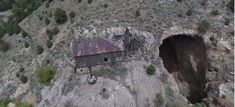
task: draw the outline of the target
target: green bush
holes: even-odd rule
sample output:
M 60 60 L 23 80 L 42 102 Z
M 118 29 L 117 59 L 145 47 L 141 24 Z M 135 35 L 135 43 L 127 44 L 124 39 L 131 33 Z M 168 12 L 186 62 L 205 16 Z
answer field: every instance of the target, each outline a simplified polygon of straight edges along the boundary
M 48 18 L 45 19 L 45 24 L 48 25 L 51 23 L 50 19 Z
M 21 74 L 20 79 L 22 83 L 27 83 L 28 79 L 26 76 L 22 75 Z
M 54 78 L 55 72 L 51 67 L 47 66 L 40 66 L 42 67 L 37 67 L 36 70 L 36 77 L 39 82 L 45 85 L 49 85 L 51 80 Z
M 147 74 L 152 75 L 156 72 L 156 69 L 154 65 L 149 65 L 146 70 Z
M 217 10 L 213 10 L 209 13 L 214 16 L 215 16 L 219 15 L 219 11 Z
M 4 28 L 0 26 L 0 40 L 4 35 L 6 33 Z
M 155 97 L 154 104 L 156 107 L 161 107 L 164 103 L 164 99 L 161 93 L 157 93 Z
M 209 21 L 208 21 L 204 19 L 204 20 L 201 21 L 198 25 L 198 30 L 197 28 L 198 32 L 202 33 L 206 33 L 207 29 L 208 31 L 210 27 L 210 25 Z
M 59 8 L 57 8 L 54 15 L 56 23 L 58 24 L 62 24 L 66 22 L 67 20 L 67 16 L 65 11 Z
M 37 46 L 37 50 L 36 51 L 38 55 L 42 54 L 44 50 L 42 46 Z
M 28 48 L 29 47 L 29 43 L 27 42 L 25 42 L 24 45 L 25 48 Z
M 75 18 L 76 15 L 72 10 L 69 14 L 70 18 Z
M 0 40 L 0 51 L 6 52 L 7 51 L 10 49 L 10 44 L 9 43 L 2 40 Z
M 224 23 L 226 26 L 230 24 L 230 19 L 226 18 L 225 17 L 225 22 Z
M 229 8 L 233 13 L 234 11 L 234 0 L 230 0 L 228 4 L 227 3 L 227 8 Z
M 48 39 L 47 43 L 46 43 L 48 48 L 51 48 L 53 45 L 53 43 L 49 40 Z
M 5 98 L 1 100 L 0 103 L 0 107 L 8 107 L 8 102 L 9 104 L 10 100 L 6 98 Z
M 193 9 L 191 7 L 186 13 L 187 16 L 191 16 L 193 12 Z

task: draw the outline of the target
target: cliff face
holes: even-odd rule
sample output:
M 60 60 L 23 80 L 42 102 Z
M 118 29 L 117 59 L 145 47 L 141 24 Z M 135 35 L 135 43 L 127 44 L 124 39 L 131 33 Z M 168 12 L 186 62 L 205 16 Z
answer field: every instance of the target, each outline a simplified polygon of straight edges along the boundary
M 200 102 L 206 95 L 204 91 L 206 82 L 205 75 L 207 71 L 207 59 L 206 48 L 202 38 L 198 37 L 199 36 L 192 37 L 184 35 L 175 35 L 173 36 L 168 38 L 164 40 L 162 45 L 161 45 L 159 49 L 160 53 L 160 57 L 162 58 L 164 65 L 168 72 L 172 74 L 177 82 L 179 87 L 180 91 L 181 94 L 188 98 L 189 101 L 193 103 Z

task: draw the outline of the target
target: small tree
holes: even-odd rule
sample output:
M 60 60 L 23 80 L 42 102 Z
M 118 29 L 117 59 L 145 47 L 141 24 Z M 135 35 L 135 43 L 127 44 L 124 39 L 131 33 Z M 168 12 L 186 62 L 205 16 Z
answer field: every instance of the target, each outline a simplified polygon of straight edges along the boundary
M 154 65 L 149 65 L 146 70 L 147 74 L 152 75 L 156 72 L 156 69 Z
M 62 24 L 66 22 L 67 20 L 67 16 L 65 11 L 59 8 L 57 8 L 54 15 L 55 19 L 57 24 Z

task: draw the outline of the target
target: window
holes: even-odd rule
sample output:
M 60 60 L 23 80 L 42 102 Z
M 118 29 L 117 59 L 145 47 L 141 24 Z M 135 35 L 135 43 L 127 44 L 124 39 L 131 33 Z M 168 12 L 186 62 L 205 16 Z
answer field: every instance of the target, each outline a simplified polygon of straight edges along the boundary
M 107 62 L 108 60 L 108 58 L 104 58 L 104 62 Z

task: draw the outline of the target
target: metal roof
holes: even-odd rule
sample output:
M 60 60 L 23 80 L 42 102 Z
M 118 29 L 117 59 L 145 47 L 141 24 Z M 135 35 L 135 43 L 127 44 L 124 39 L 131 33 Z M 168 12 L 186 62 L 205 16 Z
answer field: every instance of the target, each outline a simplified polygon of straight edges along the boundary
M 107 53 L 112 52 L 121 51 L 125 50 L 123 46 L 123 42 L 121 40 L 116 42 L 114 42 L 110 40 L 100 37 L 95 37 L 97 38 L 85 39 L 78 41 L 74 41 L 72 44 L 72 48 L 73 56 L 76 57 L 81 56 L 92 55 L 102 53 Z

